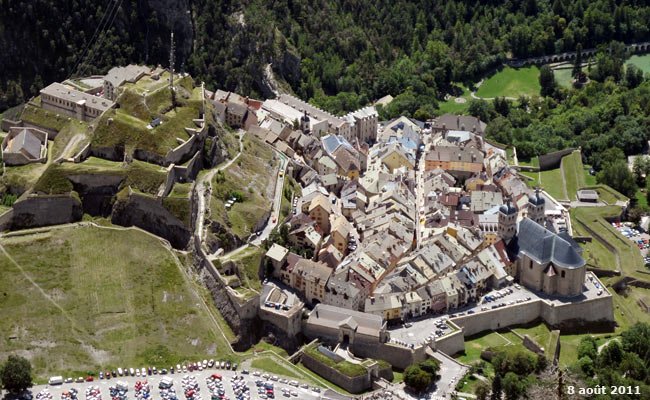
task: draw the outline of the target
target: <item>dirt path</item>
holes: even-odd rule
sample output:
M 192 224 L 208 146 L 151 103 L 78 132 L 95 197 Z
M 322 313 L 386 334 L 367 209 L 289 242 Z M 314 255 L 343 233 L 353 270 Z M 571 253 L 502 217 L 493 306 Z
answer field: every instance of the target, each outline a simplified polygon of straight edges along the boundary
M 74 136 L 73 136 L 64 149 L 61 153 L 61 155 L 54 161 L 58 162 L 66 158 L 67 155 L 78 143 L 86 138 L 86 134 L 82 133 Z
M 209 199 L 212 189 L 211 184 L 212 178 L 216 172 L 223 170 L 231 166 L 241 155 L 243 146 L 242 141 L 245 133 L 240 130 L 239 133 L 239 150 L 238 154 L 225 164 L 216 168 L 214 168 L 198 179 L 195 183 L 195 187 L 198 192 L 198 198 L 199 202 L 197 215 L 196 228 L 196 234 L 201 242 L 202 241 L 204 221 L 205 217 L 206 203 Z

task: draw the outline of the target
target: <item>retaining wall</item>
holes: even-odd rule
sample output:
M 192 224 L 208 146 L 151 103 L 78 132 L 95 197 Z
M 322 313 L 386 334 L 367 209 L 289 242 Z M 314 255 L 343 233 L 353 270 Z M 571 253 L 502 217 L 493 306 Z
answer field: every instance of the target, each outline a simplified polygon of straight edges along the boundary
M 13 206 L 13 216 L 11 225 L 11 229 L 14 230 L 61 224 L 79 221 L 83 217 L 82 205 L 78 198 L 72 195 L 48 196 L 43 196 L 31 195 L 18 201 Z
M 434 349 L 448 355 L 453 355 L 457 353 L 463 352 L 465 349 L 464 335 L 463 331 L 459 329 L 451 333 L 440 338 L 436 338 L 434 344 Z
M 13 219 L 14 212 L 13 207 L 0 215 L 0 232 L 3 231 L 10 229 Z
M 541 171 L 559 168 L 562 157 L 572 153 L 576 149 L 572 149 L 567 149 L 549 153 L 542 155 L 538 156 L 539 162 L 539 168 Z
M 355 377 L 351 377 L 347 376 L 335 369 L 321 362 L 308 354 L 304 353 L 302 356 L 301 361 L 306 367 L 322 377 L 351 393 L 360 393 L 372 388 L 372 380 L 369 372 L 363 375 Z
M 280 311 L 273 309 L 273 310 L 263 307 L 258 307 L 258 315 L 261 320 L 268 322 L 283 332 L 288 336 L 296 336 L 301 332 L 302 312 L 303 303 L 299 303 L 287 311 Z
M 402 346 L 394 345 L 389 343 L 377 344 L 369 344 L 356 342 L 349 347 L 356 356 L 367 358 L 378 359 L 385 361 L 398 368 L 403 369 L 416 362 L 424 360 L 427 358 L 425 346 L 421 346 L 411 349 Z
M 542 300 L 535 300 L 503 307 L 474 314 L 454 318 L 453 322 L 462 327 L 465 336 L 470 336 L 486 330 L 496 330 L 509 326 L 526 324 L 540 318 L 553 328 L 574 328 L 594 322 L 614 323 L 612 296 L 605 292 L 601 297 L 559 305 Z

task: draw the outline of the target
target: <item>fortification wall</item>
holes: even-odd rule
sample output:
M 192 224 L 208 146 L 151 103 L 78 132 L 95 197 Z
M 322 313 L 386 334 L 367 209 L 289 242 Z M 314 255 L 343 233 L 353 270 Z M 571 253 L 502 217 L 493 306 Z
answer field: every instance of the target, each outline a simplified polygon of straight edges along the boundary
M 543 171 L 558 168 L 560 164 L 562 157 L 572 153 L 575 149 L 567 149 L 553 152 L 538 156 L 539 162 L 539 167 L 541 171 Z
M 361 393 L 372 387 L 372 381 L 370 373 L 355 377 L 350 377 L 345 375 L 333 368 L 319 361 L 305 352 L 301 359 L 302 362 L 306 367 L 322 377 L 351 393 Z
M 10 229 L 14 230 L 61 224 L 79 221 L 83 217 L 82 205 L 78 198 L 72 195 L 50 196 L 37 196 L 33 195 L 18 201 L 13 206 L 14 212 Z
M 540 309 L 542 301 L 540 299 L 519 304 L 512 305 L 468 315 L 458 317 L 451 319 L 455 324 L 463 328 L 464 336 L 470 336 L 486 330 L 495 330 L 509 326 L 529 323 L 540 317 L 541 313 Z
M 396 367 L 403 369 L 416 362 L 427 359 L 426 351 L 426 347 L 422 346 L 411 349 L 402 346 L 394 345 L 389 343 L 375 344 L 360 343 L 355 341 L 350 347 L 352 351 L 356 356 L 360 357 L 377 359 L 385 361 Z
M 442 352 L 448 355 L 453 355 L 457 353 L 463 352 L 465 350 L 464 335 L 463 330 L 457 330 L 452 333 L 440 338 L 437 338 L 434 343 L 434 348 L 438 351 Z
M 546 323 L 555 328 L 566 329 L 575 329 L 583 325 L 596 322 L 609 324 L 614 322 L 612 295 L 605 293 L 601 297 L 558 305 L 544 300 L 535 300 L 519 304 L 512 305 L 469 315 L 453 318 L 452 321 L 463 329 L 464 336 L 470 336 L 486 330 L 496 330 L 505 327 L 529 323 L 539 318 L 543 319 Z
M 113 206 L 111 222 L 117 225 L 126 226 L 137 226 L 169 241 L 174 248 L 183 249 L 187 247 L 191 237 L 191 232 L 187 226 L 175 216 L 162 206 L 160 199 L 156 199 L 151 197 L 131 192 L 127 199 L 118 199 Z
M 302 303 L 299 303 L 287 311 L 280 312 L 276 310 L 272 310 L 264 307 L 258 307 L 258 311 L 257 315 L 264 321 L 273 325 L 288 336 L 293 336 L 297 335 L 301 332 L 302 308 Z
M 188 155 L 196 151 L 195 146 L 198 143 L 199 135 L 192 135 L 186 142 L 167 152 L 163 160 L 164 165 L 168 165 L 172 163 L 181 163 L 183 159 L 187 159 Z
M 0 215 L 0 231 L 4 231 L 10 229 L 13 220 L 14 212 L 13 207 Z

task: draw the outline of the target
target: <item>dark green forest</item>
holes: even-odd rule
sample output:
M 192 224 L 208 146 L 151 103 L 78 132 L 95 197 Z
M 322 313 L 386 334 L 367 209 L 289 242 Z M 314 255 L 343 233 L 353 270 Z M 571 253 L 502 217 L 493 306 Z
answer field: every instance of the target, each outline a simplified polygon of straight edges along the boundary
M 399 97 L 389 114 L 405 112 L 412 115 L 420 107 L 432 114 L 440 97 L 452 90 L 452 82 L 472 82 L 508 57 L 524 57 L 574 50 L 579 42 L 586 49 L 612 41 L 633 42 L 649 40 L 650 1 L 566 0 L 481 1 L 291 0 L 252 0 L 240 2 L 199 0 L 171 2 L 163 0 L 78 0 L 46 1 L 0 0 L 0 45 L 3 50 L 0 66 L 0 109 L 17 104 L 32 96 L 44 84 L 76 74 L 104 73 L 110 65 L 138 62 L 167 65 L 170 28 L 174 29 L 177 39 L 177 69 L 186 70 L 207 83 L 210 88 L 221 88 L 259 97 L 265 94 L 262 69 L 269 63 L 300 97 L 309 99 L 335 113 L 352 110 L 386 94 Z M 77 65 L 81 54 L 88 54 L 81 65 Z M 87 50 L 96 31 L 100 32 Z
M 587 162 L 599 170 L 610 164 L 621 166 L 625 155 L 638 153 L 650 136 L 650 84 L 639 70 L 623 67 L 628 55 L 623 44 L 650 40 L 650 0 L 503 0 L 406 1 L 402 0 L 249 0 L 241 2 L 197 0 L 77 0 L 45 1 L 0 0 L 0 111 L 26 101 L 48 83 L 74 76 L 102 73 L 115 64 L 139 63 L 168 65 L 171 29 L 175 34 L 177 70 L 188 72 L 211 89 L 220 88 L 259 98 L 272 96 L 263 70 L 270 64 L 281 86 L 337 115 L 358 108 L 388 93 L 396 97 L 386 109 L 380 109 L 380 117 L 416 116 L 423 119 L 440 114 L 437 105 L 444 95 L 458 90 L 457 82 L 468 86 L 509 59 L 576 50 L 578 46 L 598 49 L 593 66 L 583 73 L 589 81 L 582 88 L 560 88 L 547 66 L 540 70 L 541 98 L 499 99 L 493 102 L 472 101 L 468 112 L 490 122 L 487 134 L 494 141 L 517 146 L 519 156 L 524 159 L 550 151 L 581 146 Z M 645 182 L 617 178 L 602 175 L 602 182 L 619 181 L 615 187 L 628 195 Z

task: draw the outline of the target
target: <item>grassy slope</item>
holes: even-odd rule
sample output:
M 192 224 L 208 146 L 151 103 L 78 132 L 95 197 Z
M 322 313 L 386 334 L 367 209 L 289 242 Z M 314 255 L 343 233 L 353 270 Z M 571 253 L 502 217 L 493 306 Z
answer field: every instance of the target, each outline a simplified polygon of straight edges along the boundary
M 122 146 L 128 150 L 135 149 L 142 149 L 163 156 L 170 150 L 179 145 L 177 138 L 184 140 L 189 139 L 189 135 L 185 132 L 185 127 L 196 128 L 192 120 L 198 118 L 200 109 L 202 105 L 200 88 L 195 88 L 183 96 L 180 89 L 177 95 L 179 106 L 175 109 L 171 108 L 170 90 L 164 89 L 154 92 L 143 98 L 134 87 L 127 87 L 118 100 L 119 109 L 108 112 L 97 124 L 92 140 L 94 146 L 105 147 Z M 155 118 L 161 118 L 164 123 L 151 130 L 145 127 Z M 113 121 L 108 123 L 110 117 Z
M 73 155 L 76 150 L 75 148 L 70 149 L 68 154 L 64 155 L 63 151 L 71 139 L 76 135 L 84 133 L 88 128 L 88 124 L 84 122 L 74 120 L 64 126 L 53 141 L 52 152 L 53 160 L 63 156 L 69 157 Z M 80 148 L 79 144 L 75 147 Z
M 72 189 L 72 185 L 66 176 L 78 174 L 90 174 L 97 175 L 101 174 L 110 175 L 120 175 L 126 178 L 122 184 L 123 187 L 130 186 L 144 193 L 153 194 L 157 194 L 160 186 L 166 179 L 166 170 L 156 165 L 143 162 L 137 160 L 124 167 L 122 163 L 109 161 L 93 157 L 91 157 L 82 163 L 66 163 L 51 165 L 43 174 L 34 185 L 34 190 L 48 194 L 59 194 L 68 192 Z
M 480 97 L 488 98 L 504 96 L 517 98 L 523 94 L 531 96 L 538 96 L 541 88 L 538 81 L 539 73 L 538 67 L 534 66 L 517 69 L 507 67 L 499 71 L 485 80 L 478 90 L 476 91 L 476 95 Z
M 620 214 L 620 208 L 616 206 L 608 206 L 606 207 L 583 207 L 575 208 L 570 211 L 573 225 L 577 225 L 576 219 L 579 219 L 590 227 L 618 250 L 621 266 L 625 275 L 632 276 L 647 280 L 647 275 L 636 272 L 637 269 L 641 269 L 644 264 L 639 250 L 634 243 L 623 236 L 603 218 Z
M 31 352 L 35 375 L 41 378 L 51 375 L 77 375 L 93 372 L 100 368 L 115 368 L 119 366 L 156 365 L 163 367 L 182 360 L 226 355 L 226 347 L 222 337 L 215 334 L 207 317 L 196 305 L 198 300 L 190 289 L 192 284 L 186 280 L 168 252 L 156 238 L 136 230 L 119 231 L 94 228 L 79 229 L 54 231 L 37 239 L 23 238 L 3 239 L 2 244 L 25 272 L 62 310 L 47 300 L 5 256 L 0 257 L 0 290 L 8 295 L 0 298 L 0 331 L 18 334 L 18 340 L 0 341 L 0 354 Z
M 286 368 L 273 359 L 266 357 L 252 360 L 251 366 L 252 368 L 261 370 L 277 376 L 289 378 L 289 379 L 293 378 L 297 379 L 301 377 L 297 375 L 297 374 L 290 370 Z
M 244 140 L 244 149 L 238 160 L 220 174 L 216 174 L 212 183 L 213 192 L 210 204 L 211 210 L 211 218 L 224 223 L 226 214 L 231 224 L 230 229 L 235 234 L 243 239 L 252 233 L 252 229 L 257 222 L 270 208 L 270 201 L 272 197 L 267 192 L 275 184 L 275 164 L 272 169 L 269 164 L 273 154 L 267 146 L 248 133 Z M 229 191 L 238 191 L 245 197 L 245 201 L 241 203 L 237 202 L 228 210 L 224 207 Z M 220 181 L 221 176 L 224 180 Z
M 561 200 L 565 198 L 564 190 L 562 180 L 562 173 L 560 169 L 558 169 L 543 171 L 540 172 L 542 186 L 546 192 L 556 199 Z
M 576 192 L 580 188 L 586 186 L 586 182 L 584 173 L 584 169 L 581 158 L 581 153 L 577 151 L 562 158 L 562 162 L 567 194 L 570 200 L 577 200 Z

